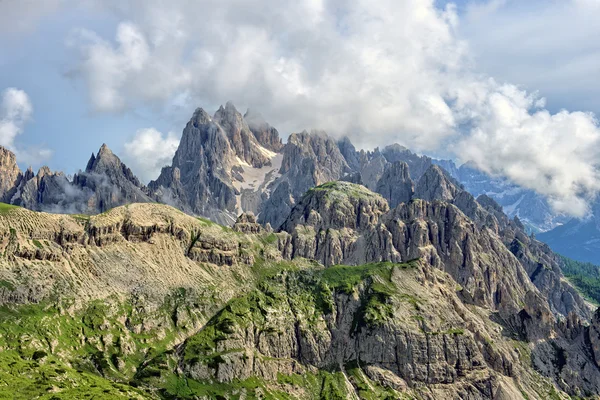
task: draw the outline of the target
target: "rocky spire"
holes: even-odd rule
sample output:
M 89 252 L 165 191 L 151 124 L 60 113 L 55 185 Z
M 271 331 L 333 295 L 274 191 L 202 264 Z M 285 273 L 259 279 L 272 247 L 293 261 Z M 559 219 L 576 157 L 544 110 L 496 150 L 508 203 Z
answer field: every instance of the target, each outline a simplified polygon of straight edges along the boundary
M 102 212 L 114 207 L 128 203 L 141 202 L 148 202 L 152 200 L 146 193 L 144 187 L 133 173 L 109 148 L 106 144 L 103 144 L 96 155 L 92 154 L 87 164 L 85 171 L 75 175 L 73 181 L 73 185 L 83 193 L 87 193 L 89 197 L 87 203 L 89 207 L 88 212 Z
M 109 177 L 113 180 L 117 180 L 118 181 L 124 178 L 135 186 L 140 187 L 142 186 L 138 178 L 133 173 L 109 148 L 105 143 L 100 148 L 96 156 L 92 155 L 86 167 L 85 172 L 89 174 L 92 173 L 94 174 L 105 175 Z
M 352 143 L 348 137 L 344 137 L 337 142 L 340 151 L 345 159 L 352 171 L 359 171 L 360 167 L 360 163 L 359 154 L 356 150 L 355 146 Z
M 237 110 L 231 102 L 227 102 L 225 107 L 221 106 L 213 117 L 214 121 L 220 125 L 226 133 L 232 148 L 235 152 L 236 156 L 255 168 L 259 168 L 266 165 L 270 165 L 270 157 L 264 151 L 241 114 Z
M 16 186 L 21 175 L 21 172 L 16 162 L 16 157 L 14 153 L 0 145 L 0 201 L 5 202 L 9 201 L 12 193 Z
M 259 144 L 265 148 L 274 152 L 279 152 L 284 146 L 277 130 L 266 122 L 261 114 L 250 109 L 248 109 L 243 117 L 249 128 L 254 135 Z
M 389 203 L 391 208 L 395 208 L 398 204 L 410 201 L 414 193 L 414 184 L 410 177 L 409 170 L 409 166 L 404 162 L 398 161 L 387 165 L 383 175 L 380 179 L 377 185 L 376 192 L 381 194 Z
M 185 127 L 171 166 L 163 168 L 157 180 L 150 182 L 149 187 L 153 194 L 160 200 L 191 213 L 203 215 L 225 224 L 230 224 L 234 221 L 237 191 L 232 184 L 230 173 L 232 166 L 236 164 L 236 154 L 225 131 L 217 121 L 227 117 L 227 112 L 235 120 L 235 112 L 231 105 L 228 112 L 223 106 L 217 114 L 218 118 L 211 118 L 207 112 L 201 108 L 196 109 L 192 117 Z
M 461 190 L 453 180 L 437 165 L 431 165 L 419 180 L 415 189 L 415 197 L 418 198 L 429 201 L 438 200 L 448 201 L 452 202 L 456 196 Z

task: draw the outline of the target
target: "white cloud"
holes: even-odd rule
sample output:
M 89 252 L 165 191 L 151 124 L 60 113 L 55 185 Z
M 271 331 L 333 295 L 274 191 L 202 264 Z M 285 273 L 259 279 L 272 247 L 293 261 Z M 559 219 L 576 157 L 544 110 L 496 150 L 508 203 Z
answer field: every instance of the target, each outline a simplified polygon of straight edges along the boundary
M 165 135 L 153 128 L 139 129 L 132 139 L 124 144 L 124 160 L 133 171 L 139 176 L 142 181 L 148 182 L 158 176 L 162 167 L 171 164 L 172 158 L 179 144 L 179 139 L 174 133 L 170 132 Z
M 25 163 L 37 166 L 52 156 L 52 151 L 41 147 L 31 148 L 24 148 L 15 144 L 17 136 L 22 133 L 27 122 L 31 120 L 33 113 L 33 107 L 28 95 L 25 91 L 14 88 L 7 88 L 2 92 L 2 96 L 0 104 L 0 145 L 7 148 L 15 153 L 19 162 Z
M 30 100 L 27 94 L 22 90 L 14 88 L 7 88 L 2 93 L 2 97 L 0 105 L 0 145 L 14 150 L 14 144 L 16 136 L 22 133 L 24 126 L 31 118 L 33 112 L 33 108 Z
M 461 22 L 452 4 L 441 10 L 434 6 L 434 0 L 372 1 L 317 0 L 248 2 L 239 0 L 222 1 L 160 0 L 103 1 L 102 5 L 122 19 L 113 42 L 85 31 L 74 39 L 83 54 L 79 70 L 87 85 L 94 108 L 100 111 L 121 111 L 142 104 L 173 106 L 188 98 L 190 111 L 199 105 L 209 108 L 230 99 L 241 107 L 252 106 L 283 132 L 316 127 L 337 135 L 347 134 L 361 146 L 375 146 L 397 141 L 419 151 L 452 151 L 460 158 L 473 158 L 482 169 L 505 176 L 548 197 L 558 210 L 581 216 L 587 209 L 587 200 L 599 190 L 596 160 L 600 160 L 600 130 L 592 114 L 562 112 L 552 114 L 544 109 L 544 100 L 520 87 L 495 81 L 476 69 L 470 46 L 458 33 Z M 595 0 L 574 0 L 544 6 L 538 2 L 540 19 L 511 21 L 509 15 L 487 33 L 503 49 L 514 47 L 523 52 L 548 52 L 556 47 L 547 46 L 548 35 L 563 44 L 579 39 L 574 29 L 565 40 L 556 32 L 544 32 L 561 16 L 556 7 L 560 3 L 572 18 L 579 18 L 585 26 L 600 26 L 581 7 L 595 7 Z M 474 21 L 487 22 L 514 2 L 495 0 L 466 14 L 466 23 L 474 27 Z M 545 74 L 563 68 L 578 74 L 595 64 L 582 62 L 582 67 L 544 64 Z M 511 71 L 512 65 L 500 59 L 499 67 Z M 532 9 L 524 6 L 524 16 Z

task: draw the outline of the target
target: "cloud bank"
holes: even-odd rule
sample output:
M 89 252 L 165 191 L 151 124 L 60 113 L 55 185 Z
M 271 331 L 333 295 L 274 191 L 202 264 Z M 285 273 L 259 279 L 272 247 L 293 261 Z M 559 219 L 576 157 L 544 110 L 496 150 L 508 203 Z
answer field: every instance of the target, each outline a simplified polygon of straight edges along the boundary
M 516 85 L 494 79 L 477 70 L 469 45 L 459 34 L 461 20 L 452 3 L 440 10 L 433 0 L 371 1 L 314 0 L 245 2 L 240 0 L 220 1 L 175 0 L 168 3 L 158 0 L 104 1 L 96 5 L 121 19 L 113 39 L 84 30 L 75 31 L 71 41 L 81 54 L 77 72 L 86 84 L 92 106 L 96 111 L 119 112 L 142 105 L 167 106 L 187 101 L 191 111 L 197 104 L 210 107 L 230 99 L 242 107 L 250 105 L 281 130 L 289 132 L 312 127 L 324 129 L 335 136 L 347 135 L 361 146 L 373 147 L 397 141 L 417 151 L 445 153 L 465 161 L 471 158 L 482 170 L 507 177 L 517 183 L 547 196 L 556 210 L 582 217 L 588 210 L 588 204 L 600 188 L 598 169 L 600 129 L 594 116 L 589 113 L 561 111 L 554 114 L 546 110 L 543 98 Z M 493 1 L 468 14 L 480 18 L 502 9 L 506 1 Z M 593 0 L 571 0 L 564 3 L 576 10 L 597 5 Z

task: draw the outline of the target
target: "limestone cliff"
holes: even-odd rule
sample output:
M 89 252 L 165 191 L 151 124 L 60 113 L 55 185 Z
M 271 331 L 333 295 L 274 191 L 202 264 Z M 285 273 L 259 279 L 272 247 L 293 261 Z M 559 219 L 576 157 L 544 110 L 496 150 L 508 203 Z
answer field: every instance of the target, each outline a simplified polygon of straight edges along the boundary
M 597 317 L 588 328 L 572 312 L 567 319 L 557 320 L 513 253 L 507 250 L 498 235 L 486 228 L 481 229 L 451 203 L 418 200 L 402 204 L 390 211 L 385 199 L 363 187 L 347 183 L 329 183 L 304 196 L 283 226 L 292 233 L 263 231 L 250 214 L 240 216 L 234 230 L 186 215 L 171 207 L 151 203 L 122 206 L 96 216 L 46 214 L 13 207 L 0 212 L 0 314 L 0 379 L 8 390 L 19 390 L 31 399 L 43 395 L 49 386 L 57 398 L 77 398 L 96 393 L 111 398 L 235 398 L 242 393 L 247 397 L 328 398 L 397 398 L 544 399 L 553 396 L 599 394 L 600 371 L 592 354 L 597 354 Z M 307 248 L 316 231 L 350 245 L 338 254 L 343 262 L 365 258 L 376 262 L 325 267 L 317 261 L 336 254 L 323 238 L 324 250 Z M 307 236 L 296 243 L 291 239 L 295 234 Z

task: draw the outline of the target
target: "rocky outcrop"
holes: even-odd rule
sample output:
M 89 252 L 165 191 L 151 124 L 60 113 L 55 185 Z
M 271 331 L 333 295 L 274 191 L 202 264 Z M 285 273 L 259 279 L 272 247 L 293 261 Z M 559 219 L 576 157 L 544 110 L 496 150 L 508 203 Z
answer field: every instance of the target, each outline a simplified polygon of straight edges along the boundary
M 14 153 L 0 145 L 0 201 L 5 203 L 9 202 L 14 192 L 16 186 L 21 176 L 21 172 L 16 163 L 16 157 Z
M 439 200 L 452 202 L 456 196 L 461 191 L 457 186 L 445 172 L 441 168 L 436 165 L 433 165 L 428 168 L 418 181 L 415 188 L 415 198 L 417 198 L 429 201 Z
M 234 231 L 249 234 L 258 234 L 264 231 L 263 227 L 257 223 L 256 218 L 253 213 L 242 213 L 237 219 L 233 227 Z
M 376 228 L 382 215 L 388 211 L 389 207 L 385 199 L 362 186 L 344 182 L 331 182 L 310 190 L 292 210 L 288 217 L 282 225 L 281 230 L 290 233 L 280 244 L 284 256 L 289 258 L 300 257 L 316 259 L 327 265 L 368 262 L 382 256 L 377 252 L 379 242 L 364 239 L 376 235 Z M 393 254 L 388 254 L 388 259 L 392 258 Z
M 399 203 L 407 203 L 412 199 L 414 192 L 414 184 L 410 177 L 408 164 L 401 162 L 396 162 L 387 165 L 383 175 L 378 182 L 375 191 L 383 196 L 388 202 L 391 208 L 395 208 Z

